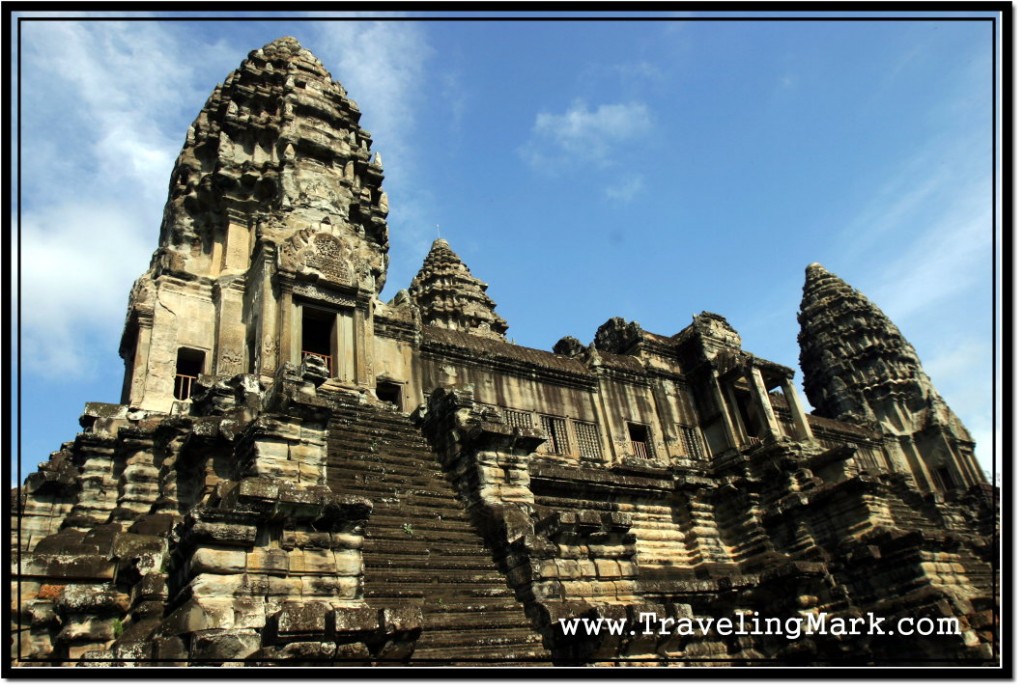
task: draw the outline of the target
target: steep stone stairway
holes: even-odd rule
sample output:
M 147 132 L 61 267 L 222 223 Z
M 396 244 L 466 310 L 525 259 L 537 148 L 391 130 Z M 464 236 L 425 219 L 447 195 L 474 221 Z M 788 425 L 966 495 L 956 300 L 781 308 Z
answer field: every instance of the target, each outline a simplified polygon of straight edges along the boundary
M 374 504 L 364 543 L 365 599 L 372 607 L 421 605 L 423 612 L 423 629 L 411 661 L 542 662 L 548 657 L 540 634 L 534 630 L 479 535 L 436 458 L 415 426 L 400 412 L 358 403 L 351 396 L 321 391 L 330 398 L 334 407 L 328 430 L 328 484 L 337 490 L 371 499 Z

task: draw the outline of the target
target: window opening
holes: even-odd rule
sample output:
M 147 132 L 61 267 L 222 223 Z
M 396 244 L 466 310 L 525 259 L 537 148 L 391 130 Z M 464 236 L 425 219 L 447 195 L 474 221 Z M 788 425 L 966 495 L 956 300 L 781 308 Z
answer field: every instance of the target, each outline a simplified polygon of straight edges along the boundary
M 205 352 L 188 348 L 180 348 L 178 352 L 174 388 L 174 399 L 185 401 L 191 398 L 194 383 L 202 372 L 205 356 Z
M 639 458 L 646 459 L 654 458 L 651 452 L 650 436 L 649 429 L 646 425 L 631 423 L 627 423 L 627 426 L 633 455 Z
M 569 452 L 569 448 L 566 423 L 564 419 L 550 416 L 541 416 L 542 425 L 548 440 L 546 445 L 549 452 L 561 455 L 567 455 Z

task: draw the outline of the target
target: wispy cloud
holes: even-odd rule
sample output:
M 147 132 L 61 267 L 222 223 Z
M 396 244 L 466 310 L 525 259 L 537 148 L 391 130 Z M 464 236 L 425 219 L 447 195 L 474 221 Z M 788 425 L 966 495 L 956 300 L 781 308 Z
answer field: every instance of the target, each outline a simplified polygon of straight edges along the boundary
M 107 349 L 116 349 L 130 285 L 147 267 L 150 253 L 155 249 L 171 168 L 184 140 L 185 129 L 212 91 L 209 64 L 226 66 L 213 80 L 222 78 L 257 45 L 236 46 L 220 41 L 209 44 L 170 22 L 66 21 L 29 24 L 23 35 L 22 188 L 23 344 L 26 370 L 48 377 L 83 381 L 90 378 L 89 352 L 80 345 L 88 342 Z M 363 123 L 379 138 L 388 176 L 385 186 L 398 213 L 390 219 L 406 255 L 424 256 L 430 241 L 429 200 L 418 189 L 419 166 L 415 156 L 417 98 L 423 94 L 424 64 L 431 52 L 415 24 L 376 22 L 332 22 L 317 25 L 317 53 L 368 113 Z
M 991 273 L 991 254 L 993 246 L 991 173 L 978 163 L 976 151 L 989 148 L 989 144 L 981 134 L 973 136 L 944 136 L 935 138 L 879 183 L 861 212 L 840 231 L 834 244 L 842 250 L 842 264 L 858 268 L 871 287 L 871 295 L 897 323 L 907 320 L 969 289 Z
M 975 437 L 980 465 L 990 469 L 993 456 L 992 372 L 987 365 L 991 361 L 994 324 L 987 318 L 991 306 L 984 305 L 985 285 L 992 281 L 992 180 L 972 149 L 989 146 L 982 136 L 948 136 L 936 138 L 879 186 L 872 202 L 842 233 L 843 257 L 839 263 L 860 274 L 859 287 L 886 312 L 912 343 L 930 345 L 921 353 L 924 368 L 947 403 L 957 412 Z M 988 378 L 978 376 L 988 370 Z
M 115 348 L 128 293 L 133 281 L 145 268 L 154 243 L 148 234 L 140 234 L 137 215 L 131 211 L 120 211 L 114 206 L 84 201 L 70 202 L 27 214 L 22 220 L 23 357 L 26 366 L 49 377 L 87 379 L 93 375 L 90 352 L 81 345 L 98 338 Z
M 591 110 L 583 100 L 578 100 L 563 113 L 540 112 L 535 119 L 531 139 L 522 151 L 527 161 L 535 167 L 559 166 L 585 164 L 604 166 L 610 165 L 613 152 L 619 147 L 646 134 L 652 127 L 652 118 L 647 105 L 641 102 L 634 102 L 602 104 Z
M 877 296 L 892 318 L 898 321 L 912 317 L 915 313 L 942 303 L 954 295 L 970 289 L 980 280 L 989 280 L 992 245 L 991 205 L 986 198 L 988 185 L 979 183 L 949 200 L 948 205 L 921 237 L 899 256 L 899 260 L 880 263 L 876 277 L 880 285 Z
M 192 86 L 195 65 L 210 55 L 187 48 L 161 24 L 69 21 L 29 25 L 24 34 L 22 135 L 22 305 L 24 358 L 27 368 L 48 377 L 90 378 L 89 355 L 80 344 L 98 341 L 115 348 L 129 287 L 147 265 L 148 256 L 155 247 L 170 170 L 184 134 L 171 124 L 181 121 L 183 102 L 203 101 Z
M 604 191 L 606 197 L 614 201 L 621 202 L 628 202 L 633 200 L 644 188 L 644 178 L 641 174 L 633 174 L 625 175 L 614 184 L 607 186 Z

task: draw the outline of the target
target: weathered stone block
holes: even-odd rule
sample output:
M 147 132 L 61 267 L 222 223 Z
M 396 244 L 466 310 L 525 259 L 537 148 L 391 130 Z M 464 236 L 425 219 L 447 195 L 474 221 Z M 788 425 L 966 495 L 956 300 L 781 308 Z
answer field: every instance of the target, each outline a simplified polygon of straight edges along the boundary
M 327 550 L 310 549 L 294 550 L 288 553 L 288 572 L 293 575 L 316 574 L 324 574 L 333 573 L 336 567 L 335 554 Z
M 56 602 L 57 609 L 67 613 L 86 612 L 97 615 L 120 615 L 127 611 L 129 604 L 129 596 L 125 593 L 120 592 L 111 584 L 89 584 L 73 583 L 67 585 L 62 591 Z
M 361 552 L 354 550 L 336 550 L 333 552 L 334 558 L 334 570 L 340 576 L 357 576 L 363 574 L 363 561 Z
M 269 500 L 273 500 L 278 497 L 280 490 L 280 485 L 274 481 L 264 478 L 244 478 L 239 484 L 237 488 L 237 493 L 240 498 L 245 498 Z
M 246 570 L 253 573 L 265 573 L 271 575 L 283 575 L 289 573 L 289 553 L 278 549 L 258 549 L 245 555 L 245 562 Z
M 388 607 L 380 610 L 379 617 L 380 626 L 386 634 L 417 632 L 422 628 L 423 620 L 423 614 L 421 609 L 417 607 L 410 607 L 394 608 Z
M 290 456 L 293 461 L 300 463 L 305 463 L 315 467 L 320 467 L 324 462 L 324 450 L 322 446 L 303 443 L 294 445 L 290 447 Z
M 350 635 L 375 631 L 379 625 L 380 614 L 378 610 L 367 607 L 334 607 L 333 612 L 333 633 L 340 635 Z
M 335 657 L 337 645 L 333 642 L 302 641 L 298 642 L 287 643 L 282 647 L 280 659 L 315 661 L 321 660 L 324 661 L 330 660 Z
M 267 589 L 267 595 L 274 598 L 282 599 L 286 598 L 291 599 L 301 599 L 303 591 L 303 579 L 298 577 L 288 577 L 272 575 L 266 579 Z
M 289 635 L 326 632 L 328 628 L 328 615 L 333 609 L 327 604 L 322 602 L 314 601 L 312 602 L 285 602 L 275 618 L 279 635 Z
M 215 523 L 203 521 L 198 521 L 191 527 L 195 540 L 213 542 L 226 545 L 251 546 L 255 541 L 257 534 L 257 526 L 231 523 Z
M 202 547 L 197 549 L 189 561 L 188 572 L 193 577 L 203 573 L 226 574 L 246 572 L 246 552 L 239 550 L 218 549 Z
M 301 576 L 302 584 L 302 598 L 331 599 L 338 598 L 341 594 L 342 590 L 340 581 L 337 576 Z
M 368 662 L 372 659 L 369 651 L 366 645 L 361 642 L 338 644 L 336 650 L 335 659 L 340 660 L 348 660 L 355 663 L 364 662 Z
M 65 624 L 57 636 L 58 640 L 68 643 L 72 642 L 77 644 L 90 641 L 108 641 L 114 639 L 115 623 L 116 619 L 112 617 L 103 618 L 89 615 L 70 615 L 64 618 Z
M 166 622 L 162 627 L 163 632 L 174 635 L 206 630 L 231 628 L 234 623 L 234 612 L 232 608 L 232 600 L 208 598 L 201 601 L 192 598 L 175 610 L 168 618 Z
M 207 659 L 216 660 L 244 660 L 259 650 L 261 637 L 258 633 L 246 631 L 200 632 L 195 634 L 192 639 L 191 658 L 199 660 Z
M 252 629 L 261 630 L 266 624 L 266 603 L 263 599 L 241 598 L 236 598 L 233 603 L 233 607 L 235 615 L 234 626 L 240 629 Z
M 256 462 L 259 467 L 266 463 L 273 465 L 286 466 L 289 459 L 289 451 L 290 447 L 289 443 L 268 441 L 256 441 L 254 445 Z

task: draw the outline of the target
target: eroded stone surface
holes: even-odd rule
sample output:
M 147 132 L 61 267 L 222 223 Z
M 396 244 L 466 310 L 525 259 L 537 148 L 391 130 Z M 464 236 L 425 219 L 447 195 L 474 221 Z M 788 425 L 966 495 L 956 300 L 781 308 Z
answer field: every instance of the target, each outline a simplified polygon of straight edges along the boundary
M 422 315 L 423 323 L 491 338 L 503 338 L 508 327 L 506 322 L 494 311 L 496 304 L 485 293 L 487 284 L 473 276 L 468 268 L 443 238 L 434 241 L 421 269 L 413 280 L 408 294 L 418 306 Z
M 388 260 L 383 172 L 354 104 L 310 52 L 286 37 L 255 51 L 214 92 L 193 125 L 174 170 L 157 255 L 130 295 L 124 339 L 125 389 L 120 404 L 87 404 L 81 431 L 13 491 L 12 645 L 16 664 L 75 665 L 736 664 L 914 664 L 953 659 L 982 664 L 998 659 L 995 583 L 998 507 L 972 453 L 970 436 L 927 379 L 913 350 L 878 308 L 820 267 L 810 266 L 801 318 L 801 360 L 815 415 L 803 412 L 790 368 L 750 354 L 725 317 L 704 311 L 675 335 L 658 335 L 620 317 L 607 320 L 589 344 L 565 337 L 550 352 L 514 345 L 480 282 L 444 241 L 435 242 L 412 286 L 386 305 L 378 299 Z M 951 618 L 961 627 L 957 636 L 803 636 L 685 635 L 674 628 L 636 635 L 652 617 L 678 620 L 865 616 Z M 622 631 L 570 634 L 559 621 L 583 617 L 626 621 Z

